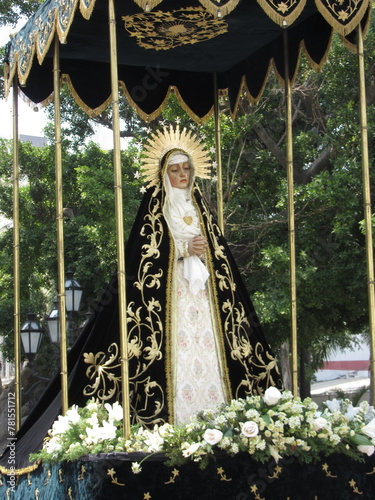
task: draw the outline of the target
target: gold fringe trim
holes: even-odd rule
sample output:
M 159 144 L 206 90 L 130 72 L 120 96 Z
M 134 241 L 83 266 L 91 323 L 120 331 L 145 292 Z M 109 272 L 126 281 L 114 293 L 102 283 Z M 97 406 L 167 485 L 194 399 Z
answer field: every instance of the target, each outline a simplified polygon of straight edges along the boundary
M 342 42 L 347 49 L 348 50 L 353 53 L 357 53 L 357 45 L 349 40 L 345 37 L 341 35 L 339 35 Z M 369 8 L 369 12 L 366 20 L 363 24 L 362 26 L 363 36 L 365 37 L 369 28 L 371 17 L 372 8 L 370 6 Z
M 110 95 L 101 105 L 96 108 L 91 108 L 81 99 L 79 95 L 76 91 L 72 82 L 68 74 L 63 74 L 61 78 L 63 82 L 67 84 L 70 91 L 79 107 L 81 107 L 89 116 L 93 117 L 97 116 L 105 110 L 111 102 L 112 96 Z
M 289 15 L 283 15 L 278 13 L 274 8 L 270 7 L 270 3 L 265 0 L 256 0 L 262 9 L 270 19 L 280 26 L 284 27 L 289 26 L 300 16 L 306 4 L 306 0 L 296 0 L 293 2 L 298 4 Z
M 303 39 L 301 47 L 309 64 L 315 72 L 320 72 L 327 61 L 329 56 L 329 53 L 331 48 L 333 36 L 333 31 L 331 31 L 331 34 L 324 54 L 319 63 L 318 63 L 312 59 L 305 45 L 305 41 Z
M 35 463 L 27 467 L 19 469 L 8 469 L 2 466 L 0 466 L 0 473 L 4 474 L 5 475 L 15 476 L 19 476 L 30 473 L 30 472 L 34 471 L 39 467 L 40 463 L 41 462 L 35 462 Z
M 237 6 L 241 0 L 229 0 L 224 4 L 220 6 L 220 1 L 216 3 L 211 0 L 199 0 L 202 6 L 211 14 L 215 17 L 224 17 L 234 10 Z
M 327 8 L 320 0 L 315 0 L 316 6 L 319 12 L 327 22 L 329 24 L 341 35 L 343 36 L 347 35 L 353 31 L 359 24 L 368 9 L 371 9 L 371 0 L 364 0 L 357 10 L 357 12 L 352 19 L 348 24 L 344 25 L 340 22 L 337 19 Z
M 38 62 L 41 66 L 47 53 L 50 48 L 52 41 L 54 40 L 55 32 L 57 25 L 57 12 L 55 9 L 54 15 L 54 19 L 52 23 L 54 25 L 51 30 L 48 37 L 47 42 L 44 44 L 42 52 L 39 51 L 39 46 L 38 39 L 40 35 L 39 29 L 33 33 L 33 40 L 34 38 L 33 47 L 33 54 L 36 52 Z M 32 64 L 33 59 L 33 55 L 30 60 Z M 27 75 L 27 77 L 29 73 L 29 69 Z M 26 84 L 26 77 L 25 82 Z M 31 70 L 31 65 L 30 68 Z
M 151 10 L 161 3 L 164 0 L 133 0 L 137 5 L 145 11 L 147 12 Z
M 29 107 L 34 109 L 34 111 L 36 107 L 39 110 L 53 102 L 54 96 L 54 92 L 53 92 L 45 99 L 41 102 L 39 103 L 35 103 L 25 95 L 22 91 L 22 89 L 19 89 L 18 92 L 19 97 L 21 98 L 23 102 L 29 106 Z
M 214 111 L 214 107 L 213 105 L 206 115 L 202 117 L 200 117 L 194 113 L 186 103 L 180 94 L 178 88 L 176 87 L 172 87 L 173 90 L 179 102 L 179 103 L 183 110 L 187 113 L 190 118 L 198 124 L 202 124 L 204 123 L 210 118 Z
M 257 95 L 255 96 L 252 95 L 249 90 L 246 81 L 246 76 L 244 75 L 243 77 L 244 87 L 249 100 L 251 104 L 255 104 L 259 101 L 263 94 L 265 90 L 267 83 L 269 79 L 270 73 L 272 69 L 272 60 L 269 60 L 268 66 L 264 80 L 261 88 Z
M 64 44 L 66 43 L 66 39 L 73 21 L 76 13 L 78 2 L 80 0 L 75 0 L 73 7 L 72 7 L 70 16 L 65 25 L 62 29 L 62 27 L 59 21 L 59 15 L 58 15 L 60 12 L 65 15 L 65 11 L 61 11 L 60 9 L 56 10 L 56 29 L 59 37 L 60 43 Z
M 172 302 L 174 302 L 175 296 L 173 295 L 174 283 L 173 276 L 175 269 L 176 261 L 174 245 L 172 243 L 173 237 L 168 228 L 167 230 L 169 235 L 170 248 L 167 279 L 166 302 L 166 307 L 165 311 L 166 317 L 164 336 L 166 348 L 165 349 L 165 366 L 166 388 L 169 417 L 168 416 L 170 425 L 175 425 L 175 409 L 174 405 L 175 395 L 175 381 L 172 372 L 172 335 L 174 331 L 172 323 Z M 163 199 L 165 196 L 164 191 L 162 195 Z
M 96 0 L 90 0 L 89 5 L 85 5 L 85 0 L 80 0 L 80 11 L 83 17 L 87 20 L 89 20 L 91 16 L 95 6 L 96 2 Z
M 131 96 L 124 82 L 120 81 L 121 87 L 130 105 L 144 121 L 149 122 L 153 120 L 158 116 L 159 116 L 166 106 L 168 102 L 169 96 L 173 88 L 169 88 L 163 101 L 159 107 L 154 111 L 150 114 L 145 113 L 136 103 Z
M 70 13 L 69 17 L 63 25 L 59 22 L 60 16 L 60 11 L 56 6 L 51 9 L 51 28 L 46 41 L 43 45 L 38 43 L 41 35 L 46 33 L 43 29 L 43 23 L 39 22 L 41 15 L 34 18 L 33 26 L 33 30 L 30 37 L 30 42 L 24 41 L 30 48 L 29 56 L 26 60 L 22 60 L 22 66 L 27 68 L 20 73 L 19 62 L 22 53 L 16 50 L 13 55 L 14 59 L 12 66 L 8 68 L 5 81 L 5 92 L 7 97 L 16 71 L 17 71 L 20 86 L 26 85 L 33 63 L 35 52 L 39 63 L 42 64 L 46 55 L 49 50 L 55 35 L 57 32 L 61 45 L 65 43 L 76 13 L 79 0 L 75 0 Z M 80 10 L 83 17 L 88 20 L 91 16 L 95 6 L 96 0 L 92 0 L 88 6 L 84 5 L 84 0 L 80 0 Z M 66 11 L 61 9 L 61 14 L 66 15 Z M 41 46 L 43 50 L 39 50 Z
M 9 64 L 8 63 L 4 63 L 4 70 L 3 68 L 4 76 L 4 88 L 5 98 L 8 99 L 10 90 L 10 86 L 8 82 L 9 82 L 10 72 Z M 13 76 L 12 79 L 13 81 Z
M 298 74 L 298 70 L 300 63 L 303 47 L 302 40 L 299 45 L 297 60 L 295 68 L 294 73 L 290 79 L 290 82 L 292 89 L 294 85 Z M 285 78 L 281 76 L 277 69 L 276 63 L 275 62 L 273 58 L 271 61 L 274 73 L 277 79 L 281 85 L 285 85 Z

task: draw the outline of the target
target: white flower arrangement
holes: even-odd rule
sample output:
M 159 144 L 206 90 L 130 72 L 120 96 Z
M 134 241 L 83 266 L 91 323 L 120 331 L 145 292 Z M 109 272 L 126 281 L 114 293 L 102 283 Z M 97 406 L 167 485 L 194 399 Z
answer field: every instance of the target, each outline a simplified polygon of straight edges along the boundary
M 30 459 L 48 462 L 76 460 L 85 455 L 116 452 L 143 452 L 146 456 L 156 453 L 164 453 L 169 459 L 169 465 L 180 465 L 189 460 L 200 463 L 203 468 L 215 453 L 225 453 L 232 455 L 239 453 L 248 453 L 255 460 L 263 462 L 273 459 L 277 461 L 283 457 L 294 456 L 302 462 L 308 463 L 334 453 L 342 453 L 355 460 L 363 460 L 364 455 L 372 455 L 375 450 L 375 410 L 366 401 L 354 408 L 348 399 L 326 401 L 318 412 L 318 405 L 309 398 L 302 401 L 294 397 L 290 391 L 281 392 L 272 387 L 266 390 L 264 396 L 252 396 L 221 405 L 215 410 L 205 410 L 194 416 L 189 424 L 177 426 L 167 424 L 156 426 L 151 430 L 138 426 L 132 428 L 131 436 L 127 439 L 123 438 L 122 421 L 123 412 L 120 403 L 103 405 L 91 399 L 84 408 L 73 407 L 55 421 L 42 449 L 39 453 L 31 455 Z M 141 463 L 133 462 L 132 470 L 135 474 L 141 471 Z

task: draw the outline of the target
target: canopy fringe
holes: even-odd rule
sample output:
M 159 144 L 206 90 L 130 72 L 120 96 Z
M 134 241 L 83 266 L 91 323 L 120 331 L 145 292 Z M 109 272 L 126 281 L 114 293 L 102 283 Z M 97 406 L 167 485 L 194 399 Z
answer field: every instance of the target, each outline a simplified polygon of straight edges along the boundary
M 224 17 L 234 10 L 237 6 L 240 0 L 229 0 L 224 4 L 223 2 L 210 0 L 199 0 L 202 6 L 211 14 L 215 17 Z
M 353 53 L 357 53 L 357 45 L 349 40 L 348 38 L 341 35 L 340 36 L 342 42 L 347 49 L 348 50 Z M 369 8 L 369 11 L 367 16 L 366 17 L 365 22 L 362 18 L 361 24 L 362 28 L 363 36 L 365 36 L 369 28 L 371 17 L 372 8 Z
M 136 103 L 131 96 L 131 95 L 126 86 L 125 82 L 121 81 L 120 82 L 121 87 L 130 105 L 136 112 L 145 122 L 149 122 L 155 119 L 163 110 L 167 104 L 171 90 L 171 86 L 168 90 L 161 105 L 150 114 L 145 113 Z
M 315 0 L 316 6 L 319 12 L 327 22 L 327 23 L 331 25 L 335 31 L 337 31 L 340 35 L 345 36 L 352 32 L 359 24 L 368 9 L 371 10 L 371 0 L 364 0 L 356 2 L 354 6 L 348 5 L 352 7 L 351 12 L 351 20 L 346 24 L 339 20 L 341 15 L 344 22 L 348 16 L 348 13 L 343 10 L 336 12 L 332 8 L 328 10 L 327 5 L 323 0 Z M 340 2 L 331 2 L 336 3 Z
M 265 0 L 256 0 L 262 9 L 271 20 L 280 26 L 283 27 L 291 25 L 300 15 L 305 7 L 306 3 L 306 0 L 295 0 L 291 2 L 286 1 L 281 4 L 275 1 Z M 288 10 L 293 8 L 289 14 L 287 14 Z M 282 9 L 286 9 L 283 13 Z
M 318 72 L 320 72 L 323 68 L 328 59 L 331 46 L 332 45 L 333 31 L 331 31 L 331 35 L 324 54 L 319 63 L 316 62 L 310 55 L 308 50 L 305 45 L 305 41 L 303 39 L 302 43 L 301 47 L 305 55 L 308 62 L 312 69 Z
M 83 17 L 87 20 L 89 20 L 91 16 L 95 6 L 96 2 L 96 0 L 80 0 L 80 11 Z
M 62 74 L 62 81 L 67 84 L 70 91 L 79 107 L 80 107 L 91 117 L 96 117 L 106 109 L 109 105 L 111 101 L 111 96 L 108 97 L 101 105 L 96 108 L 92 108 L 87 105 L 80 97 L 76 90 L 68 74 Z

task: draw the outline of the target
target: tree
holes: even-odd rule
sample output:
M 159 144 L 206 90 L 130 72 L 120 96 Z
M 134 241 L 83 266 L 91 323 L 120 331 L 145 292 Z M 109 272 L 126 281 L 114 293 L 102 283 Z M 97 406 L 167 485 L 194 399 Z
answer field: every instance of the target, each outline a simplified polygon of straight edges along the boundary
M 42 0 L 0 0 L 0 27 L 6 25 L 15 26 L 20 18 L 24 17 L 28 18 L 34 13 L 42 2 Z

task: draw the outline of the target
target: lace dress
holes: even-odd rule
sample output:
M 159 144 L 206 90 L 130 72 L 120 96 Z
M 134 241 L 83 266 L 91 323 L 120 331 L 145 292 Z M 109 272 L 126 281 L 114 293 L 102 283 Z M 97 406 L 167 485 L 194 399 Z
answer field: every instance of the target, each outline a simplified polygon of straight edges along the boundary
M 176 423 L 188 423 L 192 415 L 204 409 L 212 409 L 225 400 L 219 365 L 207 283 L 208 271 L 200 259 L 196 256 L 188 256 L 187 249 L 187 244 L 190 239 L 200 233 L 199 222 L 195 209 L 190 199 L 186 197 L 185 190 L 177 189 L 175 195 L 175 202 L 170 206 L 166 218 L 175 241 L 177 258 L 175 283 L 176 297 L 177 302 L 174 317 L 174 325 L 172 329 L 174 337 L 173 347 L 175 372 L 175 417 Z

